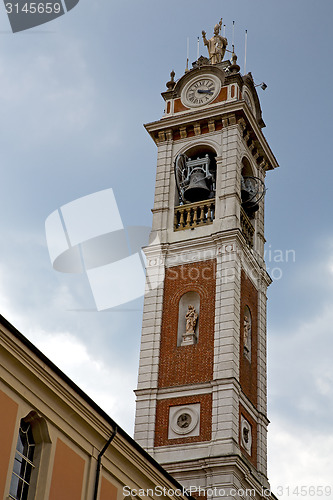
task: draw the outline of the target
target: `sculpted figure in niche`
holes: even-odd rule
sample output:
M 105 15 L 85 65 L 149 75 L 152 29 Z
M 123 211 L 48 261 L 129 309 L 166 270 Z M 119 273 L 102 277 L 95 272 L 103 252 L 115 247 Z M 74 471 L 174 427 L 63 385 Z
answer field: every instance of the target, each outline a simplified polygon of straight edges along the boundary
M 251 426 L 247 420 L 242 416 L 241 417 L 241 445 L 246 451 L 250 456 L 252 452 L 252 433 Z
M 185 316 L 186 320 L 186 334 L 194 334 L 198 318 L 198 314 L 197 314 L 193 305 L 188 305 L 188 310 Z
M 202 30 L 203 41 L 205 46 L 207 46 L 209 54 L 209 57 L 211 64 L 216 64 L 222 62 L 226 50 L 227 44 L 227 39 L 221 36 L 220 32 L 222 24 L 222 18 L 219 23 L 215 25 L 214 30 L 214 34 L 212 38 L 208 40 L 206 38 L 206 32 Z
M 247 352 L 249 352 L 249 348 L 251 339 L 251 319 L 248 313 L 246 312 L 244 316 L 244 350 Z
M 249 440 L 249 429 L 246 427 L 244 427 L 243 430 L 243 438 L 245 443 L 248 444 Z

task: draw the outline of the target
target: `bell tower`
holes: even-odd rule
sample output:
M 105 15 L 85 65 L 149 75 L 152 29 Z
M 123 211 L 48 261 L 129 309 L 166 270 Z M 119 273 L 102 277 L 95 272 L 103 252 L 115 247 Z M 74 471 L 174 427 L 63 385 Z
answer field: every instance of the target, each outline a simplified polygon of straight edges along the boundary
M 255 489 L 257 498 L 267 498 L 262 488 L 269 488 L 267 473 L 266 344 L 266 290 L 271 281 L 266 271 L 264 259 L 264 216 L 265 174 L 279 166 L 262 132 L 264 125 L 259 100 L 251 73 L 242 76 L 234 53 L 231 62 L 223 59 L 228 41 L 220 35 L 221 23 L 215 26 L 213 37 L 209 41 L 203 31 L 203 39 L 210 57 L 201 57 L 175 82 L 173 71 L 164 93 L 165 113 L 161 119 L 145 126 L 157 146 L 158 154 L 152 231 L 149 246 L 145 248 L 147 263 L 146 293 L 144 307 L 135 428 L 135 439 L 142 446 L 194 495 L 201 496 L 235 498 L 233 491 Z

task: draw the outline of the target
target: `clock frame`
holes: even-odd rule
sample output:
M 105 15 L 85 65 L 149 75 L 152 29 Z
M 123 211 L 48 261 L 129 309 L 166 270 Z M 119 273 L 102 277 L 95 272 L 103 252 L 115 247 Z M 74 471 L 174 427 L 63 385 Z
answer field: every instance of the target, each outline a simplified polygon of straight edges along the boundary
M 181 100 L 183 104 L 187 107 L 192 108 L 197 108 L 212 103 L 219 93 L 221 89 L 221 80 L 214 75 L 208 74 L 201 74 L 187 82 L 187 83 L 182 90 L 181 95 Z

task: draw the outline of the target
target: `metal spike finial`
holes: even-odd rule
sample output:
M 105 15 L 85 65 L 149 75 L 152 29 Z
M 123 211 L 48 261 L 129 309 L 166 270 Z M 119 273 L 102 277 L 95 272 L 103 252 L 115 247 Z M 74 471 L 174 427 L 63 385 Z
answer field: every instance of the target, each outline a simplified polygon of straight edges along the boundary
M 245 46 L 244 63 L 244 74 L 246 74 L 246 70 L 247 56 L 247 28 L 245 31 Z
M 189 37 L 187 37 L 187 54 L 186 65 L 185 72 L 186 74 L 189 70 L 189 66 L 188 68 L 189 62 Z

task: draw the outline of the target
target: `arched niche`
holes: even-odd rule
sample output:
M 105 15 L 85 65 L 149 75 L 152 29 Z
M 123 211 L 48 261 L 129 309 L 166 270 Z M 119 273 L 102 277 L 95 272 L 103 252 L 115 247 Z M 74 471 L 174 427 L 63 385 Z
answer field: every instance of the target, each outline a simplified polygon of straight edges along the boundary
M 243 318 L 243 353 L 245 358 L 250 362 L 251 362 L 252 345 L 252 317 L 251 313 L 250 308 L 246 305 L 244 309 Z
M 255 174 L 252 167 L 250 162 L 247 157 L 243 157 L 241 165 L 242 165 L 241 173 L 243 177 L 250 176 L 254 176 Z
M 213 157 L 216 158 L 217 154 L 214 148 L 211 146 L 207 144 L 196 144 L 184 151 L 185 154 L 190 157 L 194 157 L 202 155 L 208 154 Z
M 198 293 L 194 291 L 189 291 L 182 295 L 179 301 L 178 312 L 177 346 L 181 346 L 192 345 L 198 342 L 199 333 L 200 311 L 200 297 Z
M 253 220 L 259 207 L 258 197 L 260 198 L 258 192 L 260 193 L 261 185 L 253 166 L 250 162 L 247 157 L 243 157 L 241 164 L 241 193 L 242 207 L 245 212 L 249 218 Z
M 216 185 L 216 158 L 217 154 L 214 148 L 206 144 L 196 144 L 189 148 L 182 150 L 175 160 L 176 189 L 175 192 L 175 207 L 186 203 L 194 203 L 202 201 L 215 199 Z M 190 177 L 188 181 L 189 183 L 180 194 L 181 188 L 179 184 L 179 178 L 177 173 L 179 166 L 177 158 L 179 156 L 183 156 L 184 161 L 188 163 L 190 172 L 194 167 L 193 174 L 196 168 L 194 166 L 201 158 L 204 163 L 208 157 L 209 161 L 209 177 L 205 177 L 201 172 L 196 171 L 195 175 Z M 203 188 L 198 195 L 192 198 L 188 196 L 186 197 L 186 192 L 189 193 L 188 188 L 200 185 Z

